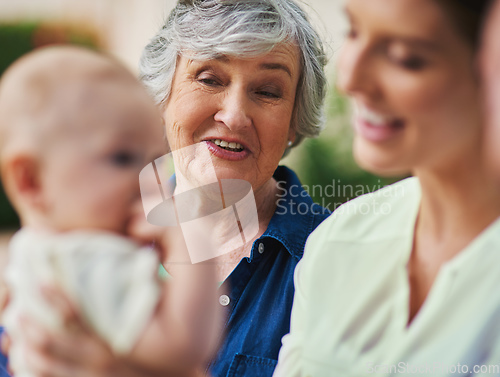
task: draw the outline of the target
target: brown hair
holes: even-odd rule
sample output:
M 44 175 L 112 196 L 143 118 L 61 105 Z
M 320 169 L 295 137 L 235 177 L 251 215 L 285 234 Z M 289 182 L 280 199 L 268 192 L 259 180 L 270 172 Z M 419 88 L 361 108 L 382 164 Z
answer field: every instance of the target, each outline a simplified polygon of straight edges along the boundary
M 474 49 L 478 49 L 480 44 L 480 38 L 483 22 L 491 5 L 492 1 L 490 0 L 436 0 L 445 10 L 450 17 L 453 23 L 457 28 L 459 33 L 471 44 Z

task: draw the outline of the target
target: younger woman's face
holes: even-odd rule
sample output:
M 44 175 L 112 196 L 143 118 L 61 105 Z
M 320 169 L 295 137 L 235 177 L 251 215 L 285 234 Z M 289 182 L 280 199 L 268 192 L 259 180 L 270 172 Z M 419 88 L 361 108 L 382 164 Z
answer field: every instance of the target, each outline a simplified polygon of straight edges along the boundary
M 489 14 L 487 23 L 485 29 L 482 45 L 481 67 L 486 99 L 485 99 L 487 123 L 486 132 L 485 145 L 490 164 L 500 178 L 500 69 L 500 47 L 498 43 L 498 37 L 500 34 L 500 4 L 498 1 Z
M 478 148 L 481 122 L 477 80 L 473 72 L 474 58 L 473 49 L 435 0 L 347 0 L 346 10 L 350 23 L 350 29 L 338 62 L 338 87 L 353 99 L 355 113 L 354 127 L 356 132 L 354 151 L 357 162 L 366 169 L 381 174 L 397 174 L 422 169 L 444 169 Z

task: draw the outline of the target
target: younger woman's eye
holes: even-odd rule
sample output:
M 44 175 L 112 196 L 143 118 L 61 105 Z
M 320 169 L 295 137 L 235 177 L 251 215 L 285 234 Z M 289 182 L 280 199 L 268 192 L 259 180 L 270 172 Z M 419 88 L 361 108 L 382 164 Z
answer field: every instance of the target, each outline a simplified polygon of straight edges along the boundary
M 413 71 L 418 71 L 426 67 L 426 61 L 418 57 L 409 57 L 407 58 L 396 61 L 396 63 L 405 69 Z
M 132 152 L 124 151 L 120 151 L 113 153 L 110 158 L 113 164 L 120 167 L 127 167 L 138 163 L 139 161 L 139 157 L 133 153 Z
M 428 64 L 427 60 L 421 57 L 421 54 L 416 53 L 410 48 L 402 43 L 397 42 L 393 43 L 390 43 L 386 48 L 385 52 L 390 60 L 395 64 L 400 67 L 406 70 L 413 71 L 418 71 L 424 68 Z

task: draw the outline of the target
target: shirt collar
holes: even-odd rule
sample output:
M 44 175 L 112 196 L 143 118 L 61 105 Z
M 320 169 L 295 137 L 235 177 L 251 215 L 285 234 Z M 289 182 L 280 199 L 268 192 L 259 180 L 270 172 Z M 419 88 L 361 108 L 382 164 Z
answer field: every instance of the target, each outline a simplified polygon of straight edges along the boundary
M 268 226 L 261 239 L 270 238 L 279 241 L 292 256 L 301 259 L 307 238 L 314 228 L 325 218 L 331 213 L 328 210 L 314 203 L 312 199 L 304 189 L 296 174 L 291 170 L 284 166 L 278 166 L 273 176 L 277 182 L 279 190 L 277 208 Z

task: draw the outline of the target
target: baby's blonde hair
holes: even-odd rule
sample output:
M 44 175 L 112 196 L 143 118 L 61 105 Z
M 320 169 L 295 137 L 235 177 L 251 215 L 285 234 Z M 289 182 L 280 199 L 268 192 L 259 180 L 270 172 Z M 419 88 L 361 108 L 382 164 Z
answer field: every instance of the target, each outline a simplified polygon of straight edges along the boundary
M 58 46 L 39 49 L 20 58 L 9 67 L 0 80 L 0 162 L 10 153 L 21 148 L 34 153 L 40 149 L 48 138 L 46 136 L 56 129 L 60 131 L 59 126 L 65 126 L 75 118 L 68 113 L 68 106 L 71 101 L 77 101 L 81 100 L 82 90 L 91 84 L 108 80 L 127 80 L 139 86 L 138 81 L 130 72 L 115 60 L 107 56 L 84 48 L 72 46 Z M 78 92 L 77 88 L 83 89 Z

